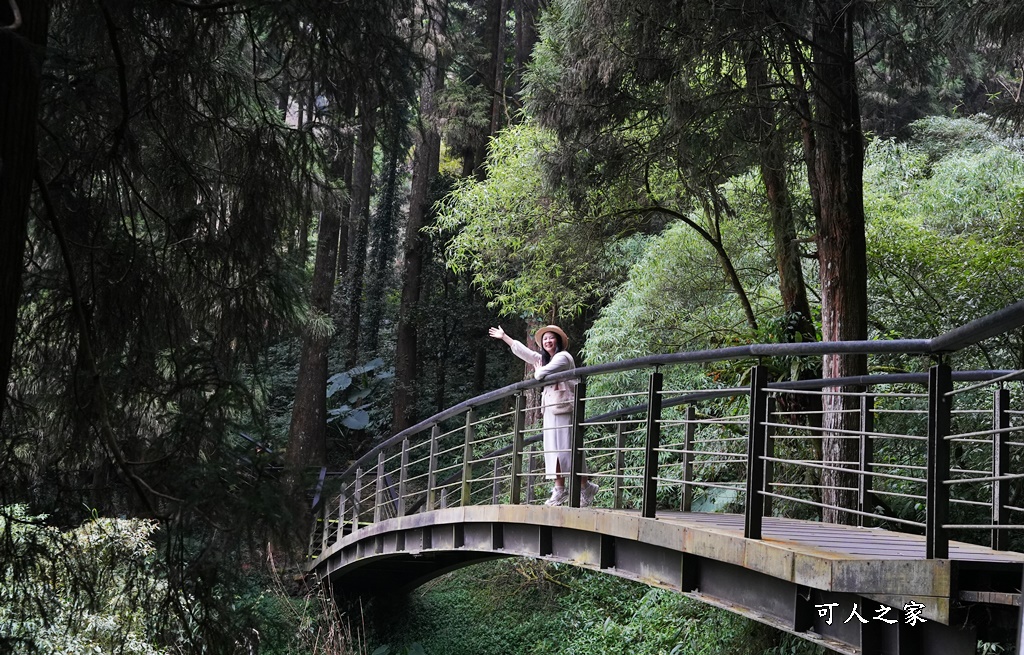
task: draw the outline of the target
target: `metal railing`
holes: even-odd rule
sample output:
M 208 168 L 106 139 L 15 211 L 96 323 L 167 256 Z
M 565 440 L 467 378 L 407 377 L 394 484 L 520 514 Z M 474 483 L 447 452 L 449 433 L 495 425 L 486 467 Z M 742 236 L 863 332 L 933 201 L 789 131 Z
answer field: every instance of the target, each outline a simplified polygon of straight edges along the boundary
M 1024 325 L 1024 301 L 933 339 L 754 345 L 649 357 L 575 369 L 540 381 L 520 382 L 460 403 L 391 437 L 358 459 L 347 472 L 325 483 L 335 485 L 336 495 L 323 494 L 310 540 L 310 557 L 315 558 L 346 534 L 385 519 L 449 507 L 483 504 L 542 502 L 545 480 L 539 408 L 526 406 L 530 390 L 568 378 L 579 381 L 572 423 L 568 506 L 580 506 L 581 474 L 600 484 L 595 507 L 638 510 L 643 517 L 656 518 L 658 510 L 743 512 L 745 537 L 761 538 L 762 517 L 775 515 L 821 521 L 823 511 L 835 513 L 844 522 L 924 533 L 928 558 L 947 558 L 951 531 L 962 541 L 986 541 L 995 549 L 1010 549 L 1012 532 L 1024 529 L 1024 426 L 1024 371 L 953 371 L 946 362 L 949 354 Z M 934 363 L 925 371 L 874 374 L 852 378 L 771 382 L 766 359 L 813 358 L 828 354 L 862 354 L 872 356 L 928 356 Z M 707 389 L 676 388 L 679 380 L 705 378 L 709 367 L 753 361 L 744 385 Z M 841 395 L 848 420 L 826 422 L 823 400 Z M 852 441 L 842 452 L 857 454 L 846 461 L 822 456 L 823 445 Z M 646 372 L 646 388 L 626 388 L 616 374 Z

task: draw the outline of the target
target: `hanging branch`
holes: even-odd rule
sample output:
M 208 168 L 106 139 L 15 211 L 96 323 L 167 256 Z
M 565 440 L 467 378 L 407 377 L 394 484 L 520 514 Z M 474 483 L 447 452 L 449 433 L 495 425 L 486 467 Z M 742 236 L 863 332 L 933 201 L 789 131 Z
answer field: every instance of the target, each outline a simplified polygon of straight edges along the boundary
M 121 107 L 121 119 L 114 131 L 114 138 L 110 150 L 111 157 L 115 157 L 127 130 L 130 114 L 130 107 L 126 68 L 124 57 L 117 36 L 117 28 L 105 3 L 101 1 L 98 4 L 106 26 L 112 52 L 117 66 L 119 95 Z
M 13 15 L 13 21 L 10 25 L 0 26 L 0 29 L 13 31 L 21 27 L 22 21 L 20 10 L 17 4 L 16 0 L 8 0 L 12 15 Z
M 182 500 L 155 490 L 132 471 L 129 463 L 117 443 L 107 413 L 106 393 L 96 363 L 82 301 L 66 240 L 55 214 L 45 182 L 37 168 L 35 176 L 47 217 L 57 239 L 68 277 L 74 315 L 78 326 L 84 364 L 97 386 L 98 412 L 102 441 L 118 467 L 152 515 L 159 516 L 150 497 L 155 496 L 181 505 Z

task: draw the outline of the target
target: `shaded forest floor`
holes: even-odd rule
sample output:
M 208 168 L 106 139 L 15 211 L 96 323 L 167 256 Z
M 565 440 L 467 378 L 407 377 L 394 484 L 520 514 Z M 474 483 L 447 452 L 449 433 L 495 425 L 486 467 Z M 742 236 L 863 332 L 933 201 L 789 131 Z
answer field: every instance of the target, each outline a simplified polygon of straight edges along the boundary
M 493 654 L 522 655 L 546 653 L 648 655 L 723 655 L 741 653 L 756 655 L 823 655 L 826 650 L 769 627 L 669 591 L 565 565 L 521 559 L 510 559 L 476 565 L 450 573 L 420 588 L 402 599 L 375 603 L 366 609 L 368 651 L 376 655 L 472 655 Z

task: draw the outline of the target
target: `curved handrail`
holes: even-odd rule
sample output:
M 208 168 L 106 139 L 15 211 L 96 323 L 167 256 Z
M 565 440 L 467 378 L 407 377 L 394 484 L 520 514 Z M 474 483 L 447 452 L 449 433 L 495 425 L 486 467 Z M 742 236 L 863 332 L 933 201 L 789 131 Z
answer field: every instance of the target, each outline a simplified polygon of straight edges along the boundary
M 403 430 L 377 445 L 354 462 L 342 475 L 341 479 L 347 479 L 354 475 L 356 470 L 371 461 L 379 450 L 394 446 L 410 435 L 415 434 L 471 409 L 512 395 L 519 392 L 566 380 L 631 370 L 687 363 L 709 363 L 714 361 L 844 354 L 885 354 L 940 355 L 957 351 L 995 335 L 1024 325 L 1024 300 L 932 339 L 880 340 L 756 344 L 655 355 L 577 368 L 550 376 L 542 380 L 525 380 L 470 398 Z M 860 384 L 853 380 L 843 384 Z

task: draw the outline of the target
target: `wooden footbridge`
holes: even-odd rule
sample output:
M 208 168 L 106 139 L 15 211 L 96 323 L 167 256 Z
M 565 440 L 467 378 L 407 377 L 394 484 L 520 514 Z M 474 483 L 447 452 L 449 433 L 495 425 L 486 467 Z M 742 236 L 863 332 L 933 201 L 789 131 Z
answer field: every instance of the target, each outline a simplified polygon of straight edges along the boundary
M 547 507 L 536 407 L 530 405 L 541 382 L 521 382 L 461 403 L 386 440 L 341 475 L 323 478 L 310 545 L 310 571 L 339 596 L 401 593 L 450 570 L 493 558 L 520 556 L 563 562 L 673 590 L 783 629 L 843 653 L 975 654 L 978 641 L 1019 644 L 1021 589 L 1024 566 L 1024 458 L 1024 370 L 954 370 L 952 365 L 980 343 L 990 352 L 1022 353 L 1023 302 L 932 339 L 830 343 L 754 345 L 650 357 L 582 368 L 547 379 L 578 379 L 567 505 Z M 867 355 L 874 373 L 856 378 L 776 382 L 794 362 L 837 353 Z M 745 370 L 743 386 L 687 390 L 687 381 L 729 376 Z M 580 508 L 580 474 L 585 472 L 602 485 L 593 507 Z M 822 457 L 823 445 L 846 442 L 857 457 Z M 822 522 L 823 513 L 837 513 L 845 525 Z

